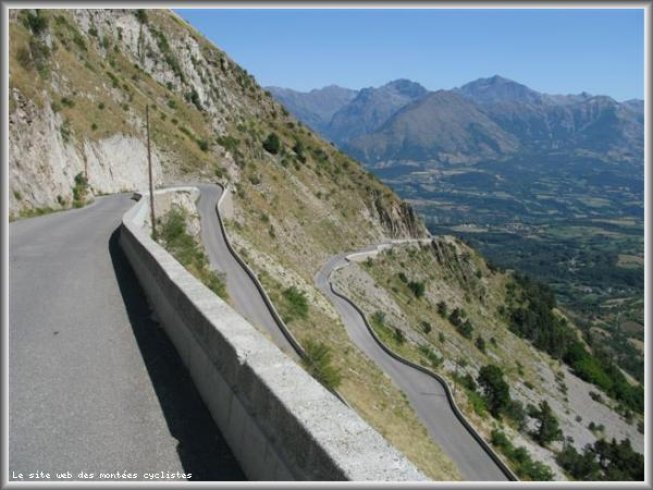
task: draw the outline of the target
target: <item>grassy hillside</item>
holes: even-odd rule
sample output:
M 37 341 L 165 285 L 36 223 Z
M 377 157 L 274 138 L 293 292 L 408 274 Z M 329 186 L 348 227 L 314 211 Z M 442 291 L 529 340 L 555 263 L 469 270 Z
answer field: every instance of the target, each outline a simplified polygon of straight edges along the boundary
M 578 332 L 566 319 L 565 315 L 551 303 L 552 293 L 519 275 L 490 268 L 474 250 L 453 237 L 439 237 L 429 246 L 408 245 L 396 247 L 358 265 L 353 265 L 336 273 L 336 286 L 356 300 L 381 338 L 397 352 L 436 371 L 448 379 L 463 410 L 489 441 L 502 442 L 498 430 L 506 434 L 511 444 L 524 446 L 535 460 L 545 461 L 560 479 L 564 475 L 555 462 L 564 440 L 581 450 L 587 444 L 602 438 L 629 439 L 641 452 L 644 438 L 637 428 L 641 418 L 625 399 L 612 399 L 587 376 L 586 369 L 599 369 L 609 378 L 607 363 L 599 367 L 579 339 Z M 480 373 L 488 366 L 498 366 L 508 387 L 509 398 L 493 414 L 493 402 L 479 380 Z M 539 423 L 536 411 L 542 401 L 547 401 L 564 435 L 541 444 L 535 434 Z M 522 478 L 541 478 L 540 470 L 515 459 L 513 465 Z M 579 364 L 571 362 L 564 352 L 585 351 L 585 361 Z M 533 322 L 521 321 L 522 317 L 533 317 Z
M 261 277 L 302 344 L 323 343 L 333 356 L 332 363 L 343 378 L 339 389 L 362 416 L 433 479 L 453 480 L 461 478 L 455 466 L 430 439 L 403 395 L 381 371 L 351 344 L 335 311 L 312 285 L 312 275 L 328 255 L 389 237 L 423 236 L 425 229 L 406 204 L 356 163 L 327 144 L 293 118 L 260 87 L 251 76 L 176 15 L 162 10 L 13 10 L 10 16 L 10 210 L 15 217 L 45 209 L 64 209 L 72 205 L 76 175 L 83 175 L 90 194 L 132 189 L 144 184 L 131 178 L 135 167 L 145 166 L 144 152 L 146 104 L 148 108 L 158 182 L 220 181 L 231 184 L 229 227 L 234 239 Z M 297 316 L 296 298 L 306 295 L 310 300 Z M 286 293 L 294 285 L 295 297 Z

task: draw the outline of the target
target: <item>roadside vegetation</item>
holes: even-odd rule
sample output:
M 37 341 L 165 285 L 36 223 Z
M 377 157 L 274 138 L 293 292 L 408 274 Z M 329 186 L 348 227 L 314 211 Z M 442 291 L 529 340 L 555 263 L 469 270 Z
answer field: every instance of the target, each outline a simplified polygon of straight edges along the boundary
M 587 445 L 580 454 L 571 444 L 567 446 L 557 455 L 557 461 L 573 479 L 585 481 L 595 480 L 612 481 L 644 481 L 644 461 L 643 456 L 632 449 L 630 442 L 626 439 L 618 442 L 614 439 L 609 442 L 601 438 L 592 445 Z
M 88 182 L 86 177 L 82 171 L 75 176 L 74 180 L 74 184 L 72 192 L 73 194 L 73 207 L 79 208 L 85 205 L 87 201 L 87 196 L 89 189 Z
M 327 388 L 333 390 L 338 389 L 342 380 L 341 370 L 333 365 L 331 349 L 325 344 L 321 342 L 317 343 L 309 340 L 305 347 L 306 357 L 303 361 L 303 365 L 310 374 L 319 381 Z
M 188 233 L 186 227 L 187 213 L 181 206 L 173 205 L 169 211 L 158 221 L 158 241 L 192 274 L 224 300 L 229 300 L 225 281 L 223 276 L 211 268 L 202 247 L 194 237 Z
M 519 478 L 535 481 L 548 481 L 552 480 L 554 475 L 549 467 L 538 461 L 534 461 L 525 447 L 515 447 L 502 431 L 495 429 L 492 433 L 491 442 L 510 462 Z
M 260 256 L 257 261 L 243 248 L 238 248 L 239 235 L 234 232 L 234 223 L 227 221 L 227 226 L 239 253 L 254 270 L 281 316 L 285 318 L 292 309 L 293 300 L 289 301 L 285 296 L 294 298 L 304 295 L 309 306 L 306 312 L 306 317 L 296 316 L 287 325 L 307 353 L 307 360 L 304 365 L 308 372 L 328 387 L 335 388 L 360 415 L 429 477 L 435 480 L 460 480 L 461 476 L 452 461 L 431 439 L 403 394 L 381 370 L 352 344 L 338 316 L 329 310 L 325 300 L 320 301 L 310 289 L 308 283 L 303 283 L 299 278 L 292 276 L 302 286 L 285 286 L 259 265 Z M 303 300 L 295 300 L 299 305 L 303 304 Z
M 573 439 L 564 433 L 560 419 L 576 424 L 575 436 L 588 407 L 570 405 L 562 363 L 569 360 L 570 372 L 587 381 L 596 379 L 582 374 L 584 369 L 597 373 L 610 373 L 608 378 L 613 380 L 609 362 L 597 363 L 597 359 L 581 341 L 578 333 L 555 304 L 552 294 L 544 287 L 520 276 L 495 270 L 464 244 L 451 237 L 436 238 L 431 246 L 415 245 L 398 246 L 360 264 L 350 266 L 335 273 L 336 287 L 350 297 L 365 311 L 371 326 L 383 342 L 396 353 L 435 371 L 447 379 L 453 390 L 458 404 L 471 422 L 508 460 L 514 471 L 523 479 L 552 479 L 556 473 L 550 466 L 557 465 L 558 473 L 578 478 L 559 461 L 562 453 L 573 461 Z M 633 426 L 638 419 L 637 404 L 626 405 L 628 397 L 616 402 L 589 390 L 589 398 L 626 418 L 621 423 Z M 591 422 L 595 442 L 607 437 L 607 429 Z M 424 283 L 424 294 L 418 298 L 409 286 L 410 281 Z M 542 369 L 551 370 L 551 381 L 543 385 Z M 546 451 L 546 462 L 536 460 L 542 453 L 538 446 Z M 572 363 L 570 355 L 582 359 L 581 364 Z M 633 450 L 632 461 L 642 456 Z M 631 444 L 626 438 L 614 444 Z M 639 388 L 629 384 L 625 392 Z M 527 442 L 513 444 L 512 438 Z

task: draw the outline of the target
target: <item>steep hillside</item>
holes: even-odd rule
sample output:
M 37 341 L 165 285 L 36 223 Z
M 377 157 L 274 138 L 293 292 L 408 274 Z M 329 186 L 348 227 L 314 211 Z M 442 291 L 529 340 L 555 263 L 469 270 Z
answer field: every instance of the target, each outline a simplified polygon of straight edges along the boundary
M 214 178 L 217 172 L 236 182 L 253 180 L 258 163 L 271 166 L 280 175 L 326 189 L 340 175 L 350 183 L 350 190 L 337 197 L 361 211 L 349 221 L 367 221 L 375 233 L 420 233 L 418 223 L 403 221 L 410 213 L 392 193 L 352 162 L 304 129 L 255 84 L 255 80 L 174 14 L 158 11 L 12 11 L 11 28 L 10 90 L 11 158 L 10 207 L 12 214 L 36 205 L 56 207 L 71 200 L 74 175 L 86 171 L 89 184 L 96 192 L 112 192 L 125 188 L 135 188 L 144 183 L 146 157 L 144 152 L 145 104 L 149 104 L 157 180 L 167 182 L 184 178 L 184 174 Z M 263 143 L 273 132 L 280 145 L 275 151 L 265 151 Z
M 456 398 L 467 415 L 490 441 L 495 430 L 504 432 L 514 446 L 524 446 L 533 458 L 551 467 L 555 479 L 564 479 L 566 475 L 555 459 L 567 443 L 580 450 L 600 439 L 628 440 L 637 451 L 643 453 L 642 417 L 620 405 L 603 390 L 583 380 L 585 373 L 580 365 L 571 368 L 551 345 L 562 349 L 565 343 L 577 339 L 578 332 L 570 326 L 568 340 L 559 330 L 545 347 L 544 338 L 557 328 L 554 323 L 568 323 L 560 309 L 544 306 L 546 293 L 514 274 L 493 269 L 472 249 L 459 240 L 449 236 L 435 238 L 431 245 L 400 245 L 360 264 L 336 271 L 336 286 L 357 301 L 379 335 L 394 350 L 444 376 L 455 389 Z M 483 368 L 490 365 L 499 367 L 506 382 L 509 396 L 495 412 L 479 377 Z M 541 443 L 536 434 L 540 423 L 534 409 L 543 401 L 547 402 L 562 431 L 550 441 Z M 545 473 L 515 459 L 511 464 L 522 478 L 539 478 Z M 524 333 L 527 317 L 542 319 L 546 317 L 546 324 L 538 327 L 537 336 L 529 337 Z
M 173 12 L 156 10 L 12 10 L 10 17 L 10 96 L 9 185 L 11 218 L 71 207 L 80 182 L 88 181 L 90 195 L 143 188 L 146 184 L 145 108 L 148 104 L 156 184 L 221 180 L 231 191 L 224 204 L 227 223 L 233 241 L 256 270 L 300 343 L 323 343 L 331 353 L 333 366 L 343 375 L 339 391 L 357 411 L 433 479 L 459 480 L 458 470 L 430 438 L 400 391 L 376 366 L 351 344 L 336 312 L 313 285 L 313 276 L 329 255 L 392 237 L 424 236 L 425 228 L 408 205 L 351 159 L 330 146 L 295 119 L 257 85 L 254 79 Z M 308 301 L 300 315 L 292 316 L 298 297 Z

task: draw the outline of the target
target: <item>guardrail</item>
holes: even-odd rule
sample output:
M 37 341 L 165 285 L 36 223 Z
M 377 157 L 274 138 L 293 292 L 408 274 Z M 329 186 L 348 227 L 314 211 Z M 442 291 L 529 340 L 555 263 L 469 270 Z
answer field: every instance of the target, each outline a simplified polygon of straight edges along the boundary
M 162 326 L 173 343 L 206 405 L 248 478 L 255 480 L 312 480 L 423 481 L 427 478 L 352 410 L 344 405 L 229 306 L 194 277 L 157 243 L 153 241 L 144 226 L 150 196 L 145 194 L 123 217 L 120 234 L 120 243 Z
M 378 336 L 369 323 L 366 316 L 360 307 L 346 295 L 338 291 L 334 286 L 329 276 L 327 279 L 332 293 L 345 301 L 353 307 L 362 318 L 370 334 L 380 347 L 389 355 L 404 364 L 420 371 L 434 379 L 442 385 L 446 394 L 449 403 L 455 415 L 470 434 L 506 476 L 510 481 L 520 481 L 514 473 L 508 466 L 467 420 L 458 407 L 448 384 L 446 380 L 438 374 L 401 356 L 388 347 Z M 348 260 L 348 256 L 344 258 Z

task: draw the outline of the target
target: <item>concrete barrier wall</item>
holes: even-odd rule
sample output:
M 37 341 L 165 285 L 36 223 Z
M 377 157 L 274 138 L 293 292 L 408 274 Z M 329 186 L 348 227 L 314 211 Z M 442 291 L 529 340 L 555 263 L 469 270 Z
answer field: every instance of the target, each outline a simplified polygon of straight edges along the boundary
M 414 466 L 353 411 L 344 405 L 224 302 L 190 274 L 169 254 L 150 238 L 143 225 L 149 204 L 149 196 L 145 196 L 123 216 L 120 243 L 161 323 L 180 355 L 209 410 L 247 476 L 253 480 L 307 480 L 326 481 L 349 480 L 376 481 L 419 481 L 427 479 Z

